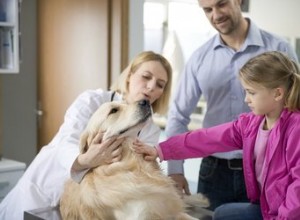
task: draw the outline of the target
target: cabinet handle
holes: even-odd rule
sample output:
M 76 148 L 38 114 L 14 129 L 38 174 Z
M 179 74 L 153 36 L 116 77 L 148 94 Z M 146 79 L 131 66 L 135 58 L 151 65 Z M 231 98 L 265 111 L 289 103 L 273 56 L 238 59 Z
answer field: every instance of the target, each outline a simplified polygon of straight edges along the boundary
M 41 110 L 36 110 L 36 114 L 39 116 L 42 116 L 43 115 L 43 111 Z
M 18 30 L 19 46 L 18 44 L 19 48 L 19 64 L 18 64 L 19 66 L 22 62 L 23 54 L 22 46 L 21 27 L 21 14 L 22 4 L 22 0 L 19 0 L 18 3 Z

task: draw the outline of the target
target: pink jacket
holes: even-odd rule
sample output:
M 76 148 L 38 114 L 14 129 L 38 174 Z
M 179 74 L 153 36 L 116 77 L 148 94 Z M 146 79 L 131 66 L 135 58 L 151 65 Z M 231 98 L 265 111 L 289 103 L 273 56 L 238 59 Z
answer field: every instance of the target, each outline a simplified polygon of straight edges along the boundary
M 246 113 L 241 115 L 236 121 L 205 129 L 200 129 L 172 137 L 165 141 L 160 143 L 159 147 L 164 160 L 194 158 L 207 156 L 217 152 L 224 152 L 239 149 L 243 149 L 243 159 L 244 173 L 247 191 L 248 196 L 251 202 L 260 202 L 262 213 L 265 220 L 277 220 L 281 219 L 292 220 L 300 220 L 300 112 L 290 112 L 284 110 L 276 124 L 271 131 L 267 145 L 265 157 L 266 163 L 264 181 L 260 192 L 255 174 L 254 161 L 254 146 L 259 126 L 264 117 L 257 116 L 252 113 Z

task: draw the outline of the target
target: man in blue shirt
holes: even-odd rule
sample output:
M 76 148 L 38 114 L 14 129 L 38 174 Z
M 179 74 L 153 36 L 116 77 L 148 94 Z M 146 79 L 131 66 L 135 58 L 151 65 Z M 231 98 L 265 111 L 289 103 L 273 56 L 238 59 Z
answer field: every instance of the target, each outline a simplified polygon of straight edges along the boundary
M 266 51 L 281 51 L 286 53 L 292 58 L 297 61 L 296 54 L 288 43 L 282 39 L 270 33 L 260 29 L 249 19 L 243 17 L 241 10 L 241 4 L 242 0 L 199 0 L 199 3 L 211 24 L 218 32 L 218 33 L 194 52 L 186 65 L 169 111 L 166 132 L 167 137 L 177 134 L 185 132 L 190 121 L 190 116 L 202 95 L 207 103 L 207 110 L 205 114 L 202 126 L 209 127 L 236 119 L 240 113 L 250 111 L 249 107 L 244 102 L 244 92 L 237 77 L 239 70 L 247 60 Z M 211 204 L 210 209 L 213 210 L 221 204 L 232 202 L 239 202 L 248 201 L 244 184 L 244 180 L 242 166 L 242 151 L 234 151 L 227 153 L 218 153 L 206 158 L 202 159 L 199 175 L 198 190 L 209 198 Z M 168 161 L 168 174 L 175 180 L 180 191 L 189 195 L 189 190 L 187 182 L 184 176 L 183 161 Z

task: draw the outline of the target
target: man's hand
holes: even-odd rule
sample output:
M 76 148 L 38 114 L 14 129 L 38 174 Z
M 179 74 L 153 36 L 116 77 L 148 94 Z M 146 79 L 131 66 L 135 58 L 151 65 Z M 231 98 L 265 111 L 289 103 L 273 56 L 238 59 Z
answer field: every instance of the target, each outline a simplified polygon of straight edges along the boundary
M 176 185 L 176 187 L 180 195 L 183 197 L 184 194 L 189 195 L 191 195 L 189 188 L 188 183 L 186 179 L 183 174 L 170 174 L 172 175 L 168 175 L 175 181 Z

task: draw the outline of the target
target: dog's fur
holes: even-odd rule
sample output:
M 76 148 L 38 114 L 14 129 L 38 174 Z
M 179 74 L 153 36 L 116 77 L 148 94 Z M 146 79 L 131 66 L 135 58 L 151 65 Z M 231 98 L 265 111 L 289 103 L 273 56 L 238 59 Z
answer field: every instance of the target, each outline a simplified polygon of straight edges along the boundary
M 109 102 L 102 105 L 95 113 L 90 120 L 81 138 L 81 152 L 86 151 L 94 136 L 100 131 L 105 132 L 104 139 L 117 135 L 121 135 L 125 139 L 121 146 L 122 148 L 122 158 L 120 162 L 102 165 L 96 168 L 90 170 L 79 184 L 71 180 L 67 181 L 62 198 L 61 197 L 60 209 L 63 219 L 82 220 L 90 220 L 94 219 L 109 220 L 140 220 L 195 219 L 185 213 L 185 205 L 174 187 L 174 182 L 162 172 L 157 162 L 153 162 L 145 161 L 141 155 L 134 153 L 131 147 L 134 139 L 146 121 L 151 115 L 151 107 L 147 101 L 141 101 L 130 105 L 118 102 Z

